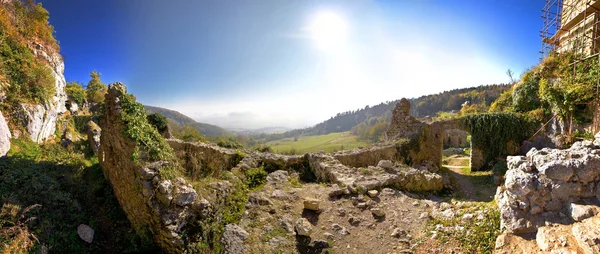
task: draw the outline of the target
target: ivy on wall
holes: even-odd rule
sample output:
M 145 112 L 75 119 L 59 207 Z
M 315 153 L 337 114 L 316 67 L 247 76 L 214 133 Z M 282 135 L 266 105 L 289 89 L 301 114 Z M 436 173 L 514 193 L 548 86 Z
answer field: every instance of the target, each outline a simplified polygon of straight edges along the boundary
M 521 142 L 529 138 L 535 130 L 536 122 L 527 117 L 512 113 L 498 112 L 500 113 L 491 113 L 468 115 L 461 118 L 463 122 L 472 136 L 473 148 L 484 150 L 484 160 L 487 162 L 494 160 L 496 157 L 508 155 L 510 144 L 520 146 Z

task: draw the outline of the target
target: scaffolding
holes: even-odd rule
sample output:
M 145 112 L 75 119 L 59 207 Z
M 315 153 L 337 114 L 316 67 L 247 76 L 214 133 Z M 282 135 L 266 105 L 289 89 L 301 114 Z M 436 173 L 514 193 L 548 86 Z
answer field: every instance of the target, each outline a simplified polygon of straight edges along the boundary
M 577 76 L 577 66 L 594 57 L 598 57 L 600 65 L 600 0 L 546 0 L 544 7 L 542 9 L 542 15 L 543 25 L 540 34 L 542 38 L 542 45 L 540 61 L 552 53 L 561 53 L 569 51 L 575 53 L 571 64 L 573 70 L 572 74 L 574 79 Z M 596 82 L 596 92 L 594 101 L 587 106 L 594 106 L 592 132 L 595 133 L 600 129 L 600 112 L 599 96 L 600 76 Z M 572 132 L 572 115 L 569 120 L 569 136 Z

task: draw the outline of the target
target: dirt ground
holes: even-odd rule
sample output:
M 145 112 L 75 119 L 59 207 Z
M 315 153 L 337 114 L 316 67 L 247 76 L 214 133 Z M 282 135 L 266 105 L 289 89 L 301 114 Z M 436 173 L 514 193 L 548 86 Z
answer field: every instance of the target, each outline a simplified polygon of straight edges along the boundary
M 456 197 L 460 198 L 460 206 L 469 207 L 471 202 L 478 203 L 477 189 L 469 175 L 464 175 L 460 168 L 450 167 L 449 176 L 460 191 L 436 195 L 411 193 L 387 188 L 380 189 L 377 195 L 372 197 L 367 194 L 345 194 L 333 197 L 328 194 L 338 187 L 314 183 L 292 184 L 295 175 L 290 175 L 284 180 L 269 180 L 264 188 L 254 194 L 254 203 L 249 203 L 240 224 L 250 235 L 247 241 L 249 253 L 463 253 L 460 242 L 449 240 L 438 240 L 431 236 L 429 221 L 435 216 L 441 216 L 442 211 L 456 217 L 462 212 L 455 207 Z M 294 224 L 301 218 L 306 218 L 310 222 L 312 230 L 309 237 L 295 235 Z M 312 211 L 304 209 L 303 201 L 308 198 L 317 199 L 319 204 L 319 211 Z M 381 209 L 386 215 L 377 216 L 370 210 L 374 208 Z M 451 159 L 450 163 L 463 163 L 464 158 Z M 485 193 L 495 193 L 495 188 Z

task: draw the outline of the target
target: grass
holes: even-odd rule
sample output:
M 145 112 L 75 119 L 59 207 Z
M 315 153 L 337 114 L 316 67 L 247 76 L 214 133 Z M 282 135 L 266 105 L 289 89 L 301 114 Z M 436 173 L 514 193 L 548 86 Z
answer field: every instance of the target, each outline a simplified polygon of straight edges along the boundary
M 468 253 L 492 253 L 494 249 L 496 239 L 500 232 L 500 213 L 495 201 L 489 202 L 481 202 L 458 211 L 456 216 L 451 219 L 430 219 L 427 223 L 428 233 L 427 237 L 431 237 L 431 231 L 434 231 L 438 224 L 447 227 L 455 228 L 457 226 L 465 228 L 459 231 L 453 230 L 449 232 L 442 230 L 437 230 L 437 239 L 444 243 L 452 241 L 456 242 Z M 474 214 L 474 218 L 469 221 L 462 221 L 462 216 L 468 213 Z M 477 220 L 477 211 L 482 211 L 484 218 L 481 220 Z
M 333 152 L 343 150 L 350 150 L 355 148 L 368 146 L 370 143 L 359 139 L 359 137 L 351 134 L 348 132 L 343 132 L 339 133 L 332 133 L 324 135 L 308 136 L 299 136 L 296 142 L 293 138 L 286 138 L 269 142 L 266 145 L 271 147 L 272 150 L 277 153 L 289 153 L 300 154 L 308 152 L 320 152 L 318 151 Z
M 156 246 L 146 234 L 134 231 L 114 196 L 112 187 L 105 178 L 96 158 L 85 141 L 70 148 L 64 148 L 57 144 L 40 145 L 24 139 L 13 139 L 8 157 L 0 158 L 0 205 L 5 208 L 0 217 L 6 218 L 7 214 L 12 214 L 12 219 L 3 219 L 1 228 L 18 227 L 20 234 L 0 237 L 0 248 L 17 244 L 27 243 L 27 239 L 34 239 L 28 251 L 37 252 L 43 245 L 57 253 L 96 253 L 157 251 Z M 94 243 L 88 244 L 79 239 L 76 230 L 79 224 L 89 224 L 95 231 Z M 10 208 L 21 213 L 15 220 L 14 213 L 6 212 Z

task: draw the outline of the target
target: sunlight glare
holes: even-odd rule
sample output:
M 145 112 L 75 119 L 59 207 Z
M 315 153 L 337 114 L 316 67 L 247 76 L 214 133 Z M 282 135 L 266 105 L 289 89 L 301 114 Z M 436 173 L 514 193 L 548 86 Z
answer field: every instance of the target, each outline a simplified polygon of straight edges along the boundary
M 314 42 L 316 47 L 321 50 L 330 50 L 339 47 L 346 41 L 348 33 L 348 25 L 345 19 L 337 13 L 329 11 L 320 11 L 312 19 L 308 28 L 311 38 Z

